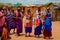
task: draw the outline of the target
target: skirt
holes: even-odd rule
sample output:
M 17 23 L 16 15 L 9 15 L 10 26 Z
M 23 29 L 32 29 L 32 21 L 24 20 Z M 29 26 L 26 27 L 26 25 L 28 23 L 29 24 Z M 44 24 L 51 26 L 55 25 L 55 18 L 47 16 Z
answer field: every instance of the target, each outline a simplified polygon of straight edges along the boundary
M 23 28 L 22 23 L 20 20 L 17 20 L 16 23 L 17 34 L 22 33 L 23 29 L 21 28 Z
M 0 32 L 0 38 L 2 36 L 2 32 Z
M 16 20 L 14 20 L 13 23 L 13 29 L 17 28 L 16 27 Z
M 1 26 L 0 28 L 0 38 L 2 36 L 2 32 L 3 28 Z
M 35 30 L 34 34 L 36 35 L 40 35 L 41 33 L 42 27 L 36 27 Z
M 31 33 L 32 31 L 32 27 L 25 27 L 25 32 L 27 33 Z
M 46 37 L 51 37 L 52 36 L 52 32 L 48 30 L 44 30 L 43 34 L 45 38 Z

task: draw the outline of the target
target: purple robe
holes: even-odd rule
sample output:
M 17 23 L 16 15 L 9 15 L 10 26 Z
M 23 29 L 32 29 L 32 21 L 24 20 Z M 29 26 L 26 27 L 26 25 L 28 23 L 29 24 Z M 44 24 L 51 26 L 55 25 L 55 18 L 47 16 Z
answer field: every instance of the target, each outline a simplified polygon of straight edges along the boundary
M 22 33 L 22 20 L 19 18 L 16 19 L 16 24 L 17 34 Z M 18 17 L 21 17 L 21 15 L 22 14 L 18 13 Z
M 2 33 L 2 27 L 5 21 L 5 17 L 3 16 L 2 12 L 0 12 L 0 16 L 1 18 L 0 18 L 0 37 Z M 1 16 L 2 16 L 2 17 Z

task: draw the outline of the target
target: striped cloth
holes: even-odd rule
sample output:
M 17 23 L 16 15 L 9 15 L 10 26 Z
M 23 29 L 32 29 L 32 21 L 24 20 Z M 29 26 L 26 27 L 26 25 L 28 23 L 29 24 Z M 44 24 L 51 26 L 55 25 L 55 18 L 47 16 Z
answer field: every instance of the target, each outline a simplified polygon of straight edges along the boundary
M 12 23 L 12 14 L 10 12 L 6 15 L 8 16 L 7 22 L 8 20 L 8 25 L 11 29 Z

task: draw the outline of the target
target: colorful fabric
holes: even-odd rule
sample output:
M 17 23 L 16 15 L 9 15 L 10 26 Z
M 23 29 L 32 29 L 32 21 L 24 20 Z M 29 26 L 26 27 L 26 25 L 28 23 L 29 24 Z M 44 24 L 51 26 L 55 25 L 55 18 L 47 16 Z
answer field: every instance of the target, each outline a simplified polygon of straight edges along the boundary
M 22 23 L 21 14 L 19 12 L 17 17 L 20 17 L 16 19 L 16 24 L 17 34 L 22 33 Z
M 25 27 L 32 27 L 32 20 L 30 19 L 26 19 Z
M 51 37 L 52 36 L 52 32 L 48 30 L 44 30 L 43 34 L 45 38 L 46 37 Z
M 1 18 L 0 18 L 0 26 L 3 26 L 4 23 L 5 21 L 5 17 L 3 16 L 2 12 L 0 12 L 0 16 Z M 2 16 L 2 17 L 1 17 Z
M 17 28 L 16 27 L 16 18 L 13 18 L 13 22 L 12 20 L 13 24 L 13 29 Z
M 52 30 L 52 22 L 50 18 L 46 18 L 44 24 L 44 30 Z
M 25 27 L 25 32 L 27 33 L 31 33 L 32 31 L 32 27 Z
M 0 26 L 0 32 L 1 32 L 3 27 Z
M 2 32 L 3 28 L 1 26 L 0 28 L 0 38 L 2 36 Z
M 16 20 L 16 24 L 17 34 L 22 33 L 22 24 L 21 20 Z
M 8 34 L 7 36 L 8 32 L 7 28 L 3 28 L 2 37 L 3 40 L 6 40 L 8 36 Z
M 40 21 L 39 26 L 36 26 L 34 34 L 36 35 L 40 35 L 41 34 L 42 26 L 42 21 L 41 23 Z
M 51 15 L 52 14 L 48 13 L 47 12 L 46 17 L 51 17 Z
M 2 29 L 4 29 L 2 27 L 5 21 L 5 17 L 3 15 L 1 11 L 0 14 L 0 18 L 1 16 L 0 21 L 0 37 L 2 33 Z
M 12 21 L 12 14 L 9 12 L 7 15 L 8 19 L 7 17 L 7 22 L 9 29 L 12 29 L 13 28 Z
M 36 24 L 35 22 L 36 26 L 38 26 L 40 25 L 40 19 L 36 19 Z

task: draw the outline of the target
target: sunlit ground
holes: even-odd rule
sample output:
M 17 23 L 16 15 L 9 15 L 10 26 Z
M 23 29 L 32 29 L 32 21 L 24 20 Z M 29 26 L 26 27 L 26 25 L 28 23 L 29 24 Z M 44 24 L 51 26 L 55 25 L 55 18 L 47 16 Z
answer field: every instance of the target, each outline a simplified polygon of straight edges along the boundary
M 12 39 L 11 40 L 45 40 L 43 39 L 43 35 L 41 34 L 41 37 L 38 38 L 37 37 L 34 37 L 34 26 L 33 26 L 33 32 L 31 33 L 31 37 L 25 37 L 25 33 L 24 33 L 24 30 L 23 30 L 23 32 L 21 36 L 17 36 L 16 34 L 11 35 L 11 37 Z M 57 21 L 52 23 L 52 35 L 53 35 L 51 40 L 60 40 L 60 21 Z M 24 29 L 24 28 L 23 29 Z M 12 32 L 11 32 L 12 33 Z
M 9 36 L 11 36 L 11 40 L 44 40 L 43 37 L 42 33 L 40 36 L 42 37 L 37 38 L 39 37 L 34 37 L 34 25 L 33 27 L 33 31 L 32 29 L 31 37 L 25 37 L 24 26 L 23 29 L 23 33 L 21 33 L 21 36 L 17 36 L 16 33 L 11 35 Z M 60 21 L 54 21 L 56 22 L 52 22 L 52 39 L 50 40 L 60 40 Z M 13 29 L 12 28 L 11 33 L 13 33 Z

